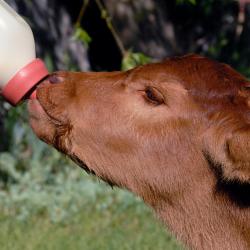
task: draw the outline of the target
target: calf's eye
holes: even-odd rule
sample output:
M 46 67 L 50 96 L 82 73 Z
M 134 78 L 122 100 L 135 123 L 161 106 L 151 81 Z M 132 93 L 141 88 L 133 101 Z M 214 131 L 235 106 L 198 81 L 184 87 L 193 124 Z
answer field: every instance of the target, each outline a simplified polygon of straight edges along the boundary
M 154 87 L 147 87 L 145 90 L 145 99 L 149 102 L 156 105 L 160 105 L 164 103 L 164 97 L 160 91 Z

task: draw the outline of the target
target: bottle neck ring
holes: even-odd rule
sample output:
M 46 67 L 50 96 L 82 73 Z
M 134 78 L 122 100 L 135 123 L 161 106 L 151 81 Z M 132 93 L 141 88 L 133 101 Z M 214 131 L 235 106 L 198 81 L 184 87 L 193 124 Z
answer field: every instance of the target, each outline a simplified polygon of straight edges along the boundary
M 32 91 L 39 82 L 49 74 L 49 73 L 44 63 L 41 59 L 37 58 L 38 59 L 35 59 L 20 70 L 15 74 L 12 78 L 4 87 L 2 91 L 2 94 L 7 101 L 14 106 L 15 106 L 29 94 L 33 97 Z

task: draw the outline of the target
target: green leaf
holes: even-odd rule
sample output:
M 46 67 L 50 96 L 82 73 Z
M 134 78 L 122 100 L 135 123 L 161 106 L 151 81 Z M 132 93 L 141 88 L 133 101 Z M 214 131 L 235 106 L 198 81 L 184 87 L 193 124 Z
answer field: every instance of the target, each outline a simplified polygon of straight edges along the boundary
M 139 65 L 142 65 L 150 62 L 151 60 L 151 58 L 147 56 L 142 53 L 136 53 L 128 52 L 126 56 L 123 58 L 122 63 L 122 67 L 121 65 L 122 70 L 128 70 L 133 68 Z
M 196 0 L 189 0 L 190 3 L 194 5 L 196 4 Z
M 176 2 L 177 4 L 190 3 L 194 5 L 196 5 L 197 1 L 196 3 L 196 0 L 176 0 Z
M 108 17 L 108 14 L 106 10 L 104 8 L 101 12 L 101 16 L 104 20 L 105 19 Z
M 75 31 L 73 37 L 74 40 L 78 40 L 85 44 L 86 47 L 87 45 L 87 48 L 89 44 L 92 40 L 92 39 L 87 32 L 87 31 L 80 26 L 77 26 L 75 29 Z

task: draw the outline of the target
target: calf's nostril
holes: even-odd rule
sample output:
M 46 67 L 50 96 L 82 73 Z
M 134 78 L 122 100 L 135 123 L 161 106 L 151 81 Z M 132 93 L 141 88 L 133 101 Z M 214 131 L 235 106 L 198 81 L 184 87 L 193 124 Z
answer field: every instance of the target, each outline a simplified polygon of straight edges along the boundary
M 49 76 L 47 80 L 52 84 L 56 84 L 62 82 L 63 81 L 62 77 L 56 76 L 57 75 L 53 75 Z

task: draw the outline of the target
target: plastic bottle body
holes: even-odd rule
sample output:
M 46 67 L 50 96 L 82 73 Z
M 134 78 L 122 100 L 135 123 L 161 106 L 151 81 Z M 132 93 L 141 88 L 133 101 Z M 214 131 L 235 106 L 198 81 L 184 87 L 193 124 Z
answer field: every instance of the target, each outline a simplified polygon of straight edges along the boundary
M 2 0 L 0 0 L 0 88 L 2 89 L 7 82 L 22 68 L 35 59 L 35 44 L 32 32 L 28 24 L 11 8 Z
M 28 95 L 32 95 L 32 91 L 39 81 L 48 75 L 48 71 L 42 60 L 36 58 L 34 37 L 30 27 L 7 3 L 2 0 L 0 0 L 0 91 L 7 101 L 13 105 L 17 105 L 22 99 Z

